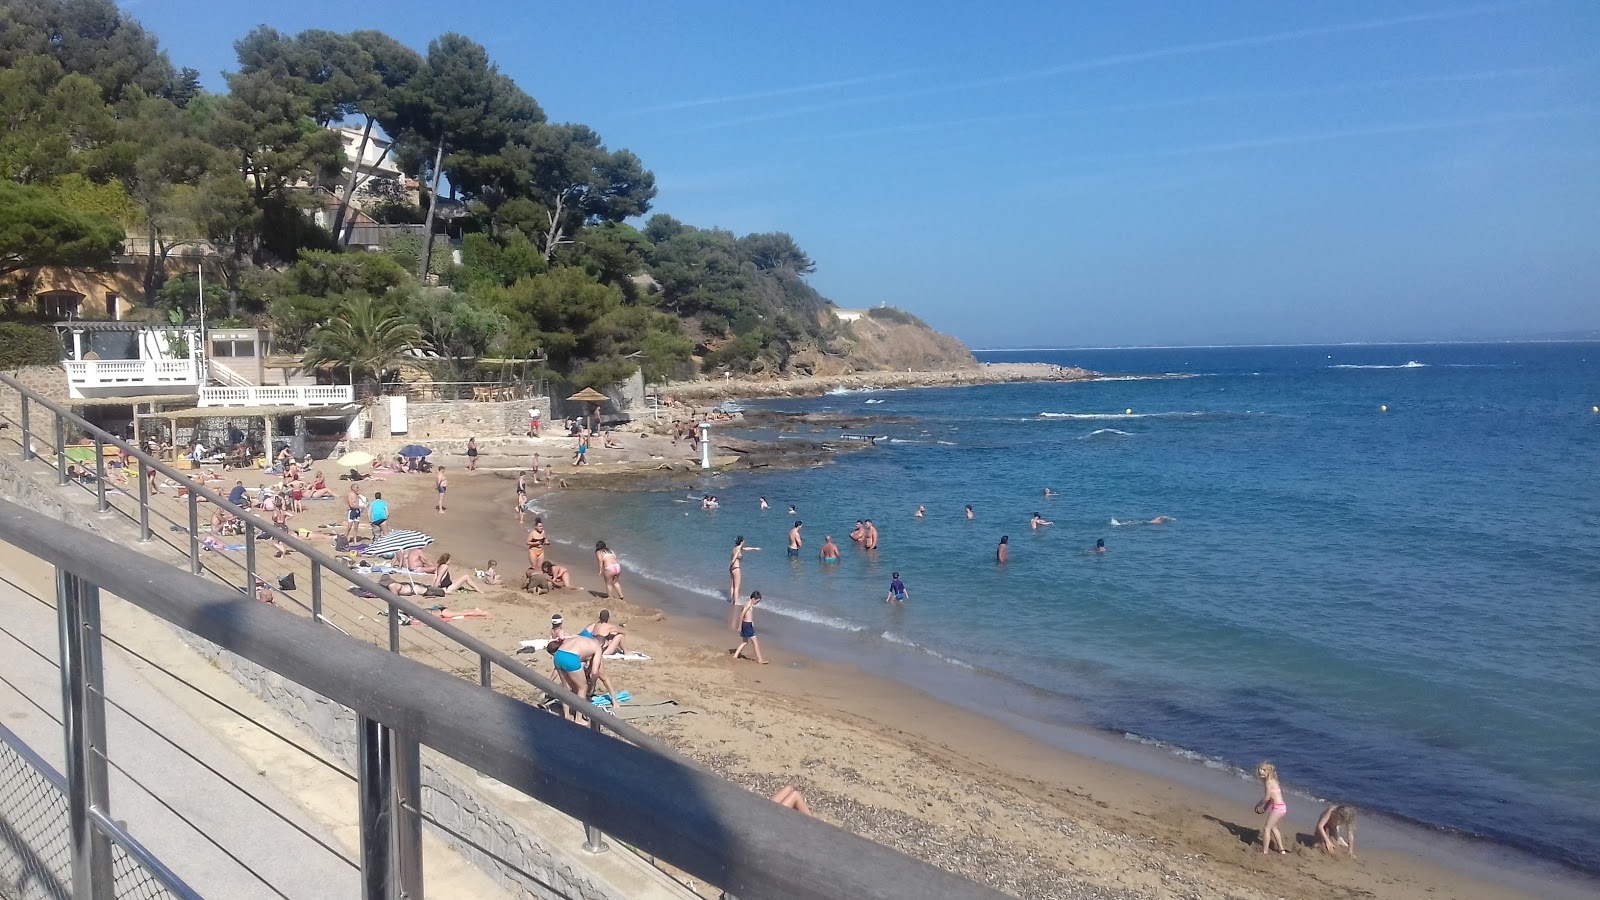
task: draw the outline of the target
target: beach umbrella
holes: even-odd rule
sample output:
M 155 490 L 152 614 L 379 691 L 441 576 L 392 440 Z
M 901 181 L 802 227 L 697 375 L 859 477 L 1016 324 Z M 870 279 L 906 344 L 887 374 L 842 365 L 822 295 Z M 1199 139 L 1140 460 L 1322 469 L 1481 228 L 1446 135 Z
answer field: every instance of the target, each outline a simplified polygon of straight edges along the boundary
M 398 453 L 400 456 L 408 458 L 420 458 L 425 457 L 431 454 L 431 449 L 417 444 L 409 444 L 399 449 Z
M 369 555 L 380 555 L 405 551 L 430 545 L 434 539 L 425 533 L 413 530 L 395 530 L 387 533 L 370 543 L 365 553 Z
M 606 402 L 610 399 L 590 386 L 567 398 L 568 401 L 587 402 Z
M 369 465 L 374 459 L 373 455 L 364 451 L 352 451 L 337 459 L 337 465 L 348 467 L 359 467 Z

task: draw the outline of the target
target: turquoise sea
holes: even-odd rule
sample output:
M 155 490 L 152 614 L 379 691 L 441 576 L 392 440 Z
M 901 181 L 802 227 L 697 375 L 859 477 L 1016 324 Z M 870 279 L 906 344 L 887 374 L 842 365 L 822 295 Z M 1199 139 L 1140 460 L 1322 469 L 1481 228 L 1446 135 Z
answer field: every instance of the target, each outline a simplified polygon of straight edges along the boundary
M 1013 351 L 979 354 L 984 360 L 1055 362 L 1128 375 L 1098 382 L 847 393 L 758 404 L 775 410 L 877 415 L 878 446 L 823 468 L 716 476 L 695 487 L 719 495 L 722 508 L 705 513 L 681 484 L 646 493 L 557 495 L 546 501 L 556 535 L 569 502 L 608 523 L 605 537 L 635 577 L 658 578 L 688 611 L 724 614 L 728 550 L 739 533 L 764 551 L 746 555 L 745 586 L 767 596 L 763 633 L 921 684 L 971 684 L 1030 719 L 1125 734 L 1216 765 L 1246 766 L 1271 757 L 1297 790 L 1521 849 L 1590 872 L 1600 872 L 1600 413 L 1600 344 L 1547 343 Z M 883 546 L 872 556 L 846 539 L 858 517 L 876 520 Z M 796 561 L 783 553 L 791 503 L 805 524 L 806 552 Z M 830 533 L 846 551 L 838 566 L 822 567 L 814 551 Z M 903 607 L 883 603 L 892 571 L 901 572 L 911 592 Z M 1009 535 L 1011 562 L 995 565 L 995 543 Z M 1055 524 L 1030 531 L 1034 511 Z M 1103 537 L 1108 553 L 1087 552 Z

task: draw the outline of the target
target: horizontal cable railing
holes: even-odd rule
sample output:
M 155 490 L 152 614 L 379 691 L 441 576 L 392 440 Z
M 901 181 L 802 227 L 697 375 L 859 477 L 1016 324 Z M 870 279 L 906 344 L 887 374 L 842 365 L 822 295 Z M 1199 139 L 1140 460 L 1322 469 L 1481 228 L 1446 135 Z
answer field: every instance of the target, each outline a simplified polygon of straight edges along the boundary
M 549 712 L 439 672 L 423 663 L 358 642 L 268 605 L 241 598 L 235 591 L 175 570 L 160 561 L 9 502 L 0 501 L 0 540 L 57 567 L 65 634 L 99 635 L 98 586 L 155 616 L 353 711 L 360 717 L 359 789 L 363 812 L 362 876 L 388 867 L 393 844 L 404 840 L 395 819 L 421 817 L 417 801 L 393 786 L 405 764 L 385 731 L 431 749 L 675 866 L 691 876 L 745 898 L 958 898 L 999 896 L 970 882 L 768 801 L 673 756 L 609 738 Z M 99 651 L 86 646 L 74 651 L 72 697 L 95 698 Z M 367 896 L 397 896 L 386 876 L 365 882 L 383 892 Z M 369 816 L 369 810 L 388 809 L 397 801 L 399 813 Z

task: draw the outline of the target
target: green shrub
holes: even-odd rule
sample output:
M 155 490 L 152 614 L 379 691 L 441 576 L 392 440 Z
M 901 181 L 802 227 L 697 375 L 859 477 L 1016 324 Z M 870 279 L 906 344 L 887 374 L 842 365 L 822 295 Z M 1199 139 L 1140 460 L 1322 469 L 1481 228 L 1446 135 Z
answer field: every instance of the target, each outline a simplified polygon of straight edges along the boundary
M 923 321 L 916 316 L 893 307 L 884 306 L 867 309 L 865 314 L 871 318 L 882 321 L 892 322 L 897 324 L 927 327 Z
M 26 366 L 53 365 L 60 362 L 62 351 L 61 341 L 53 329 L 6 322 L 0 324 L 0 369 L 11 370 Z

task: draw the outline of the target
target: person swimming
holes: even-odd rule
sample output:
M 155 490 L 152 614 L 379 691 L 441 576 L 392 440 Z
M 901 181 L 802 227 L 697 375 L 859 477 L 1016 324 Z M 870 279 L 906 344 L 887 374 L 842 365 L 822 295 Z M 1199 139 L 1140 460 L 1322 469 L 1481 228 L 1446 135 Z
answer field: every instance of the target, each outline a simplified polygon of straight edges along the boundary
M 1000 539 L 996 552 L 996 559 L 997 563 L 1006 563 L 1008 560 L 1008 546 L 1009 536 L 1003 535 Z
M 1034 531 L 1043 526 L 1053 525 L 1053 522 L 1043 519 L 1039 512 L 1035 512 L 1030 522 L 1030 526 Z
M 1098 539 L 1093 552 L 1103 554 L 1107 552 L 1107 549 L 1105 544 L 1105 540 L 1103 538 Z
M 965 506 L 965 515 L 968 520 L 974 520 L 974 513 L 973 508 L 970 504 Z

